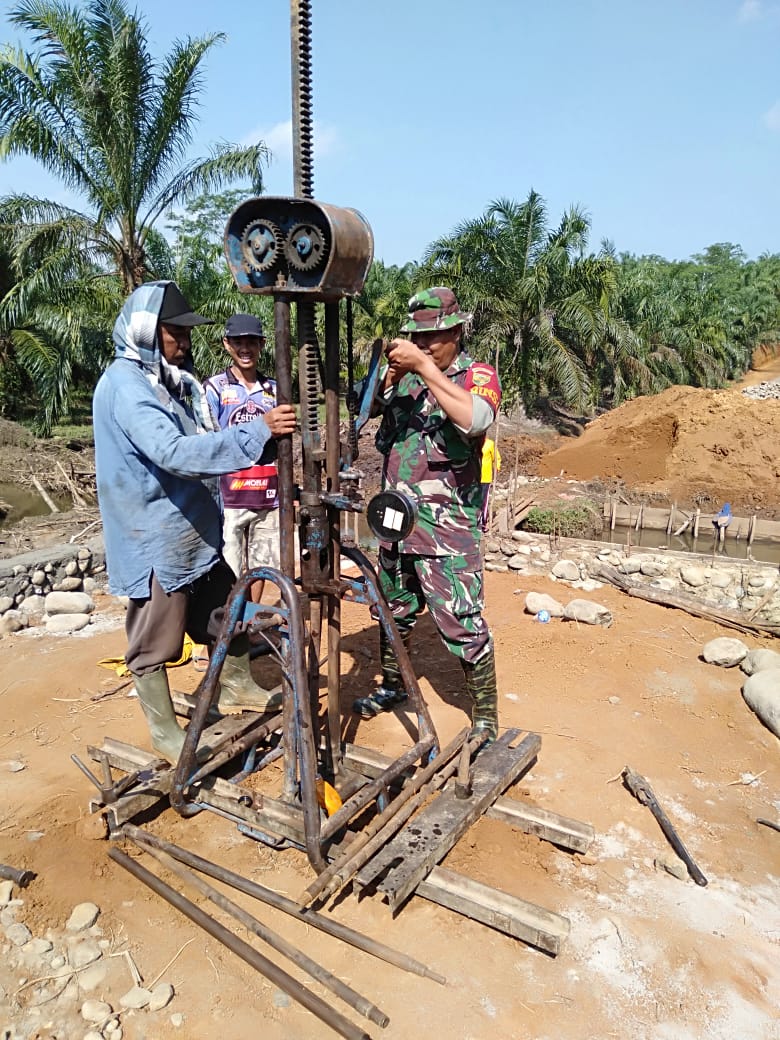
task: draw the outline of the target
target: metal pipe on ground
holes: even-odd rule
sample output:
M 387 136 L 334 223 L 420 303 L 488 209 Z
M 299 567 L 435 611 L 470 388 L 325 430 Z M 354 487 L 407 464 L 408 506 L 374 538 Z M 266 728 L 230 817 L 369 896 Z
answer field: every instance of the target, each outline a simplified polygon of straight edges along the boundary
M 6 880 L 10 880 L 20 888 L 26 887 L 36 876 L 34 872 L 27 870 L 20 870 L 4 864 L 0 864 L 0 878 Z
M 109 848 L 108 856 L 157 894 L 163 898 L 201 928 L 224 945 L 252 967 L 312 1013 L 346 1040 L 371 1040 L 370 1036 L 318 997 L 208 914 L 144 867 L 116 848 Z
M 405 971 L 445 984 L 445 978 L 414 959 L 345 925 L 310 910 L 302 910 L 293 900 L 214 863 L 192 852 L 138 828 L 133 831 L 146 846 L 167 852 L 171 857 L 202 873 L 291 916 L 302 922 Z M 125 828 L 133 826 L 126 823 Z
M 340 980 L 332 973 L 221 893 L 211 885 L 165 852 L 144 843 L 144 832 L 133 826 L 126 826 L 122 831 L 135 845 L 156 859 L 167 869 L 234 918 L 255 935 L 327 988 L 364 1017 L 383 1028 L 389 1024 L 389 1017 L 362 995 Z

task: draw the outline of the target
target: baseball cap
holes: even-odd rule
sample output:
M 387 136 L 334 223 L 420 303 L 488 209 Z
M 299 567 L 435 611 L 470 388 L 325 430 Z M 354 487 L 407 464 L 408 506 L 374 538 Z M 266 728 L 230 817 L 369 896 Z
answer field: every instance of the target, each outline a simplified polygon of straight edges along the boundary
M 192 311 L 190 305 L 174 282 L 169 282 L 165 288 L 163 303 L 159 315 L 159 321 L 166 324 L 179 326 L 190 327 L 209 324 L 214 324 L 211 320 Z
M 457 299 L 451 289 L 438 286 L 420 291 L 411 298 L 408 304 L 409 316 L 407 321 L 400 329 L 405 332 L 430 331 L 449 328 L 458 324 L 469 322 L 472 318 L 472 314 L 461 311 Z
M 224 334 L 226 338 L 232 338 L 246 336 L 258 337 L 263 338 L 264 334 L 263 327 L 260 319 L 255 316 L 250 314 L 241 313 L 233 315 L 227 319 Z

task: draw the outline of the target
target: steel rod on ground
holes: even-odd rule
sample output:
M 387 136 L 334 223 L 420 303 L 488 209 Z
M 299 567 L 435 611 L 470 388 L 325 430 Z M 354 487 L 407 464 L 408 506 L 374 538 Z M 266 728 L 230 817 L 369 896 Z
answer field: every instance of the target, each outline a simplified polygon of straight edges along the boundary
M 221 909 L 232 916 L 251 932 L 332 992 L 359 1013 L 384 1029 L 389 1024 L 389 1017 L 372 1003 L 302 951 L 298 949 L 183 865 L 164 852 L 144 843 L 144 831 L 129 824 L 123 830 L 123 834 L 144 851 L 155 858 L 167 869 L 198 891 Z
M 339 1034 L 349 1040 L 371 1040 L 368 1034 L 355 1025 L 240 938 L 166 883 L 117 848 L 109 848 L 109 857 L 229 949 Z
M 143 836 L 145 845 L 167 852 L 170 856 L 194 869 L 283 912 L 309 926 L 313 927 L 402 970 L 445 984 L 447 979 L 420 962 L 339 922 L 310 910 L 302 910 L 293 900 L 214 863 L 190 851 L 144 831 Z

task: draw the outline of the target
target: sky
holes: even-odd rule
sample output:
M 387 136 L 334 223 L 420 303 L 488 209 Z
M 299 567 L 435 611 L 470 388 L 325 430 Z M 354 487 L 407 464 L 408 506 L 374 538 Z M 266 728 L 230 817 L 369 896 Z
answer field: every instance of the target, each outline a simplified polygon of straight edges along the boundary
M 592 218 L 591 249 L 607 238 L 620 251 L 684 259 L 719 241 L 740 244 L 750 258 L 780 250 L 780 0 L 428 0 L 313 0 L 314 196 L 320 201 L 359 209 L 373 227 L 376 257 L 391 265 L 420 259 L 430 242 L 483 213 L 494 198 L 524 199 L 532 188 L 545 198 L 552 225 L 574 204 Z M 219 32 L 227 38 L 206 57 L 204 91 L 191 156 L 203 156 L 216 143 L 266 141 L 275 156 L 265 175 L 266 194 L 292 195 L 289 0 L 127 0 L 148 22 L 153 51 L 161 57 L 176 39 Z M 0 195 L 19 190 L 72 202 L 60 186 L 28 159 L 16 158 L 0 164 Z M 0 4 L 0 41 L 20 41 L 6 17 L 13 4 Z

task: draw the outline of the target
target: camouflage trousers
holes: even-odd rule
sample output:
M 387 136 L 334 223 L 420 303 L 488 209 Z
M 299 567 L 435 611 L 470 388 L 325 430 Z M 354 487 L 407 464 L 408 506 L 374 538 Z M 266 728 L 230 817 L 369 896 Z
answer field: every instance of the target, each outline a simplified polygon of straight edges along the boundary
M 447 649 L 466 664 L 476 664 L 492 647 L 491 634 L 482 612 L 484 606 L 482 561 L 478 552 L 474 555 L 434 557 L 399 553 L 396 549 L 379 548 L 379 576 L 381 589 L 387 599 L 400 634 L 406 642 L 419 616 L 426 606 Z

